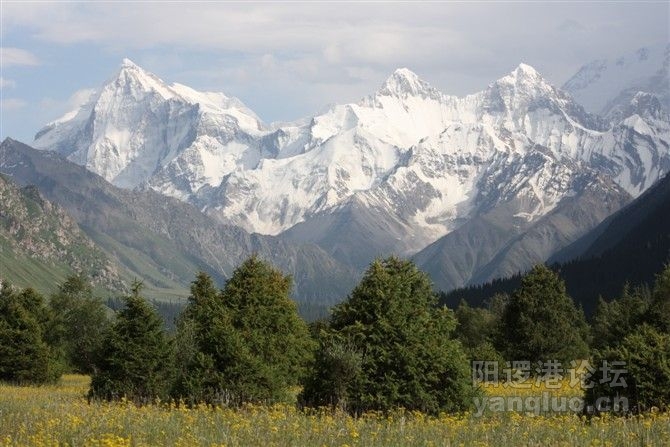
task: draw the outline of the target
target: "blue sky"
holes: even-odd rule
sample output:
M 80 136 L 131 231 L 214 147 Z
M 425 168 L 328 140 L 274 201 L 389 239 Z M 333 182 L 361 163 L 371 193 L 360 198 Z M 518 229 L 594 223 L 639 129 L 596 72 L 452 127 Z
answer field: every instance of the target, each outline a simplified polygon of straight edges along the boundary
M 52 3 L 0 1 L 1 44 L 0 63 L 0 86 L 2 90 L 0 138 L 11 137 L 28 143 L 42 126 L 70 110 L 117 71 L 123 57 L 127 57 L 169 82 L 179 82 L 200 90 L 221 91 L 241 99 L 266 122 L 286 121 L 316 114 L 331 103 L 351 102 L 374 91 L 396 67 L 410 68 L 445 93 L 461 95 L 478 91 L 522 62 L 530 64 L 559 86 L 582 65 L 594 59 L 616 57 L 641 47 L 669 41 L 670 5 L 666 2 L 497 2 L 266 2 L 131 2 L 113 1 Z

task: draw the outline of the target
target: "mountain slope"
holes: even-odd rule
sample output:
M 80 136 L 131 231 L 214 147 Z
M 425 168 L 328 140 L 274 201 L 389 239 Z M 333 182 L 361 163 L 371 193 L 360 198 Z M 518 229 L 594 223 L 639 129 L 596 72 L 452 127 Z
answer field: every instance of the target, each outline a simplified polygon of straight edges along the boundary
M 594 311 L 599 296 L 611 299 L 618 297 L 626 283 L 633 286 L 653 283 L 655 274 L 659 273 L 670 260 L 670 175 L 661 180 L 644 194 L 596 227 L 592 232 L 577 240 L 570 249 L 554 257 L 555 259 L 573 255 L 578 257 L 553 266 L 566 282 L 567 290 L 574 299 L 583 306 L 588 315 Z M 509 292 L 519 284 L 519 276 L 495 281 L 487 285 L 454 291 L 444 297 L 444 302 L 454 306 L 461 299 L 465 299 L 472 304 L 481 304 L 484 299 L 492 297 L 496 292 Z
M 629 201 L 629 196 L 610 182 L 594 177 L 580 179 L 585 183 L 576 195 L 564 198 L 553 210 L 535 222 L 525 222 L 520 219 L 510 220 L 508 216 L 518 207 L 513 201 L 477 217 L 470 222 L 432 244 L 413 257 L 418 266 L 429 273 L 438 289 L 449 290 L 469 284 L 481 284 L 496 278 L 505 277 L 528 270 L 532 265 L 543 262 L 558 250 L 574 241 Z
M 290 244 L 278 238 L 259 235 L 251 235 L 236 227 L 223 225 L 204 215 L 192 206 L 150 191 L 130 191 L 115 187 L 93 173 L 50 152 L 36 150 L 8 138 L 0 146 L 0 170 L 21 184 L 35 184 L 52 201 L 66 208 L 87 234 L 112 257 L 129 270 L 134 272 L 159 294 L 166 293 L 185 296 L 188 285 L 193 279 L 196 271 L 201 269 L 210 272 L 220 284 L 244 258 L 256 253 L 294 276 L 295 284 L 294 296 L 300 300 L 332 303 L 347 295 L 355 280 L 355 273 L 337 262 L 316 246 Z
M 121 280 L 118 269 L 104 254 L 80 229 L 72 218 L 61 208 L 44 199 L 36 187 L 32 186 L 20 188 L 4 175 L 0 175 L 0 278 L 7 280 L 20 287 L 33 287 L 43 292 L 50 292 L 70 274 L 86 274 L 97 287 L 119 291 L 125 288 Z

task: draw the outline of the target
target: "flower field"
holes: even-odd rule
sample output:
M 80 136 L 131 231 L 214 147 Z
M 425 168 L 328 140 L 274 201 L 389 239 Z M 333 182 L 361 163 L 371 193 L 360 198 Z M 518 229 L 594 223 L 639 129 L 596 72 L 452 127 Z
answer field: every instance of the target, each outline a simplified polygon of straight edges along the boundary
M 662 446 L 670 442 L 670 414 L 654 412 L 640 417 L 621 418 L 610 417 L 588 419 L 568 413 L 538 416 L 516 412 L 490 413 L 480 417 L 470 414 L 429 417 L 415 413 L 398 412 L 392 415 L 369 414 L 356 418 L 337 412 L 303 412 L 289 406 L 258 407 L 252 406 L 236 409 L 202 407 L 189 409 L 168 404 L 140 407 L 125 402 L 113 403 L 88 403 L 85 397 L 89 382 L 88 377 L 68 375 L 56 385 L 37 387 L 19 387 L 0 385 L 0 446 L 131 446 L 148 445 L 171 446 L 342 446 L 455 446 L 516 445 L 539 446 L 551 445 L 570 446 Z M 520 390 L 496 388 L 484 392 L 497 396 L 504 392 L 514 396 Z M 575 389 L 553 390 L 560 395 L 575 396 Z

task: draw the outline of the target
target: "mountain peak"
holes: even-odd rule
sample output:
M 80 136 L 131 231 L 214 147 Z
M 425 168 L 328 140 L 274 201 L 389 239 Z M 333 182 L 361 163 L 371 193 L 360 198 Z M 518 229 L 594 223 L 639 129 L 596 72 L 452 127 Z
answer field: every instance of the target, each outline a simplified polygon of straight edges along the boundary
M 513 72 L 517 77 L 521 75 L 529 77 L 541 77 L 541 76 L 537 70 L 533 67 L 529 65 L 521 62 Z
M 519 83 L 529 83 L 536 84 L 547 83 L 539 72 L 533 67 L 525 63 L 520 63 L 517 67 L 506 76 L 502 79 L 511 81 L 516 84 Z
M 122 60 L 121 67 L 124 68 L 141 68 L 131 60 L 128 58 L 123 58 Z
M 391 76 L 391 77 L 400 78 L 419 80 L 419 79 L 418 75 L 408 68 L 404 67 L 400 67 L 395 70 Z
M 525 92 L 536 91 L 547 91 L 552 89 L 551 84 L 543 78 L 541 74 L 536 69 L 529 65 L 521 62 L 516 68 L 507 75 L 496 81 L 493 85 L 507 89 L 511 88 L 515 91 L 520 90 Z
M 162 96 L 165 100 L 175 96 L 175 94 L 169 86 L 164 81 L 154 74 L 144 69 L 128 58 L 123 58 L 120 68 L 115 77 L 113 77 L 107 85 L 113 89 L 122 87 L 124 92 L 131 92 L 135 97 L 142 96 L 140 92 L 155 92 Z
M 419 76 L 408 68 L 403 67 L 395 70 L 382 86 L 379 92 L 381 95 L 402 97 L 413 96 L 433 97 L 437 94 L 439 96 L 439 92 L 428 83 L 420 78 Z

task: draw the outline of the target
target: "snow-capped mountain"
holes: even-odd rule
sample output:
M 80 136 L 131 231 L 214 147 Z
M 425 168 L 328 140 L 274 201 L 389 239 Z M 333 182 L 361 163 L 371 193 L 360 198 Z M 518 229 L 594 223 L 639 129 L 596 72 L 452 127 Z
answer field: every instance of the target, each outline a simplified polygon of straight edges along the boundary
M 616 110 L 622 107 L 626 107 L 636 94 L 640 91 L 656 95 L 666 112 L 670 112 L 670 44 L 666 43 L 638 49 L 633 53 L 622 56 L 613 60 L 604 59 L 596 60 L 584 66 L 561 87 L 570 93 L 576 100 L 591 112 L 607 116 L 613 115 L 614 119 L 626 118 Z
M 208 184 L 218 184 L 225 175 L 239 166 L 246 168 L 253 167 L 261 156 L 253 143 L 265 132 L 259 118 L 238 100 L 219 93 L 202 93 L 180 84 L 168 85 L 155 75 L 147 72 L 128 59 L 124 59 L 119 71 L 79 109 L 48 125 L 37 134 L 34 143 L 35 148 L 55 150 L 74 162 L 83 165 L 118 186 L 131 188 L 142 184 L 170 163 L 189 169 L 190 185 L 195 188 Z
M 530 67 L 522 64 L 511 73 L 492 84 L 484 91 L 462 98 L 443 95 L 407 69 L 397 70 L 376 93 L 358 103 L 336 106 L 300 128 L 276 131 L 286 139 L 278 145 L 278 158 L 263 160 L 255 169 L 233 171 L 220 186 L 199 196 L 200 204 L 211 212 L 251 230 L 276 234 L 321 214 L 339 209 L 355 198 L 365 207 L 379 206 L 391 212 L 417 241 L 402 238 L 407 250 L 417 249 L 458 226 L 459 222 L 486 206 L 495 206 L 496 200 L 480 200 L 500 185 L 483 183 L 492 173 L 507 172 L 529 154 L 538 151 L 548 152 L 559 166 L 579 165 L 579 169 L 589 167 L 612 176 L 632 195 L 637 195 L 658 178 L 653 166 L 646 166 L 651 175 L 643 178 L 636 175 L 640 161 L 669 157 L 644 146 L 627 155 L 618 151 L 632 123 L 622 129 L 608 129 L 605 121 L 587 113 L 566 94 L 552 86 Z M 537 187 L 538 205 L 531 209 L 519 210 L 531 220 L 551 210 L 567 191 Z M 644 129 L 638 125 L 637 130 L 655 144 L 655 128 Z M 667 141 L 667 127 L 659 133 Z M 529 180 L 526 174 L 518 179 L 525 184 Z
M 221 94 L 199 93 L 178 84 L 169 85 L 126 60 L 117 76 L 102 87 L 80 110 L 48 126 L 37 134 L 35 147 L 56 150 L 123 187 L 143 186 L 188 201 L 224 222 L 238 225 L 253 233 L 278 234 L 300 241 L 315 242 L 340 259 L 361 267 L 377 254 L 412 254 L 444 237 L 453 239 L 451 256 L 460 265 L 447 285 L 459 285 L 487 271 L 497 272 L 490 262 L 514 250 L 508 237 L 520 238 L 531 229 L 546 236 L 525 263 L 539 262 L 583 233 L 630 198 L 638 195 L 670 169 L 670 129 L 667 116 L 651 96 L 635 96 L 627 109 L 631 114 L 615 125 L 585 111 L 570 95 L 552 85 L 525 63 L 480 92 L 460 98 L 443 94 L 406 68 L 396 70 L 375 93 L 354 104 L 336 105 L 309 120 L 269 129 L 240 102 Z M 483 233 L 501 230 L 506 234 L 486 250 L 475 253 Z M 592 214 L 572 227 L 555 224 L 569 213 L 588 212 Z M 604 201 L 590 200 L 587 208 L 580 198 L 600 195 Z

